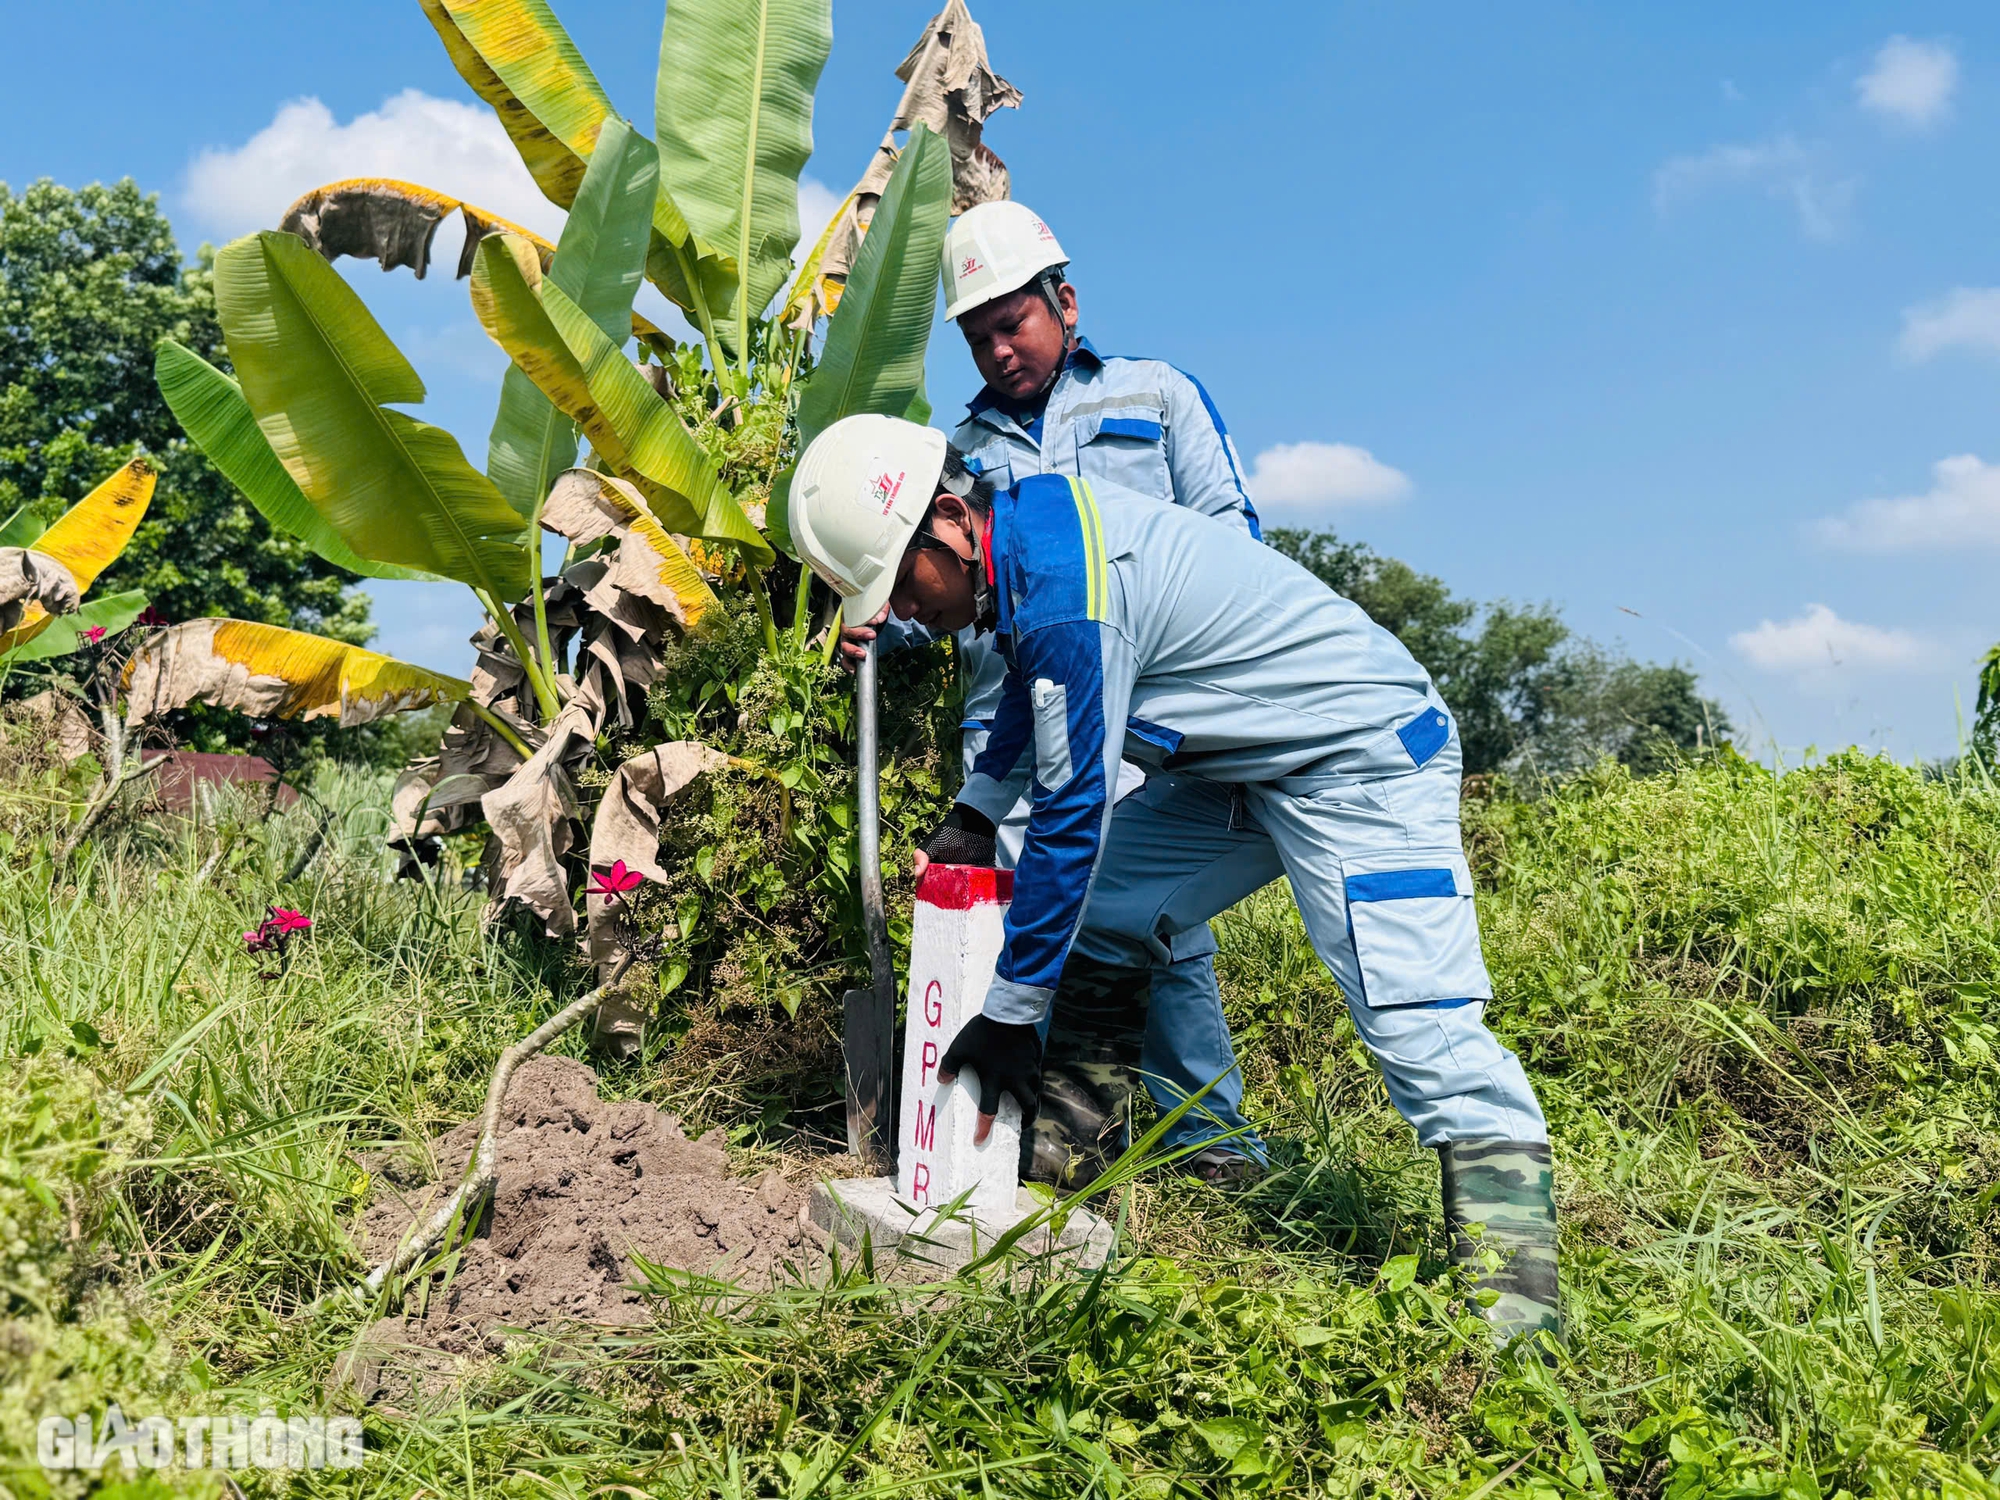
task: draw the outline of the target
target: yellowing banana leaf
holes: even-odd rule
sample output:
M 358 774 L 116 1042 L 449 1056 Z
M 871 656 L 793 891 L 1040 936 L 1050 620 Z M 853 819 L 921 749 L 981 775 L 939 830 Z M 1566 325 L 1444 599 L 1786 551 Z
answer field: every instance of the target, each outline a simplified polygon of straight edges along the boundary
M 718 481 L 713 460 L 688 431 L 676 412 L 601 330 L 559 288 L 541 278 L 531 249 L 502 235 L 480 246 L 472 282 L 473 303 L 486 329 L 543 392 L 584 430 L 599 458 L 640 488 L 655 516 L 668 531 L 739 542 L 760 564 L 774 555 L 731 494 Z
M 32 639 L 9 650 L 0 651 L 0 664 L 16 665 L 69 655 L 90 642 L 87 638 L 92 630 L 101 632 L 101 637 L 115 635 L 131 626 L 148 605 L 148 596 L 142 591 L 129 591 L 89 601 L 75 612 L 50 618 L 43 630 Z
M 4 522 L 0 522 L 0 547 L 31 547 L 47 527 L 25 506 L 12 513 Z
M 426 15 L 440 35 L 455 68 L 479 97 L 493 107 L 539 187 L 549 199 L 567 210 L 573 203 L 603 124 L 615 114 L 611 101 L 545 0 L 421 0 Z
M 35 550 L 53 557 L 72 573 L 79 593 L 87 592 L 100 573 L 122 554 L 147 511 L 158 478 L 152 464 L 144 458 L 134 458 L 118 469 L 44 531 L 35 543 Z
M 694 439 L 677 412 L 609 339 L 553 283 L 544 286 L 543 304 L 555 328 L 578 358 L 593 398 L 606 422 L 625 438 L 636 472 L 691 506 L 701 519 L 689 532 L 710 539 L 736 543 L 760 566 L 773 561 L 774 552 L 733 495 L 719 480 L 714 458 Z
M 217 311 L 245 398 L 277 457 L 309 501 L 358 555 L 459 580 L 501 599 L 520 599 L 539 570 L 519 515 L 486 477 L 471 466 L 453 435 L 391 408 L 391 404 L 421 402 L 425 385 L 339 274 L 295 236 L 265 231 L 225 246 L 214 264 Z M 535 253 L 523 239 L 501 236 L 531 255 Z
M 465 232 L 456 275 L 466 277 L 477 242 L 488 234 L 503 231 L 522 235 L 549 256 L 555 248 L 524 228 L 492 212 L 418 184 L 387 178 L 354 178 L 322 185 L 293 202 L 281 220 L 280 230 L 299 236 L 329 261 L 344 255 L 376 258 L 383 271 L 409 266 L 419 280 L 425 276 L 437 227 L 452 212 L 460 213 Z
M 572 469 L 557 478 L 542 512 L 542 524 L 579 547 L 609 536 L 619 541 L 610 581 L 666 608 L 685 627 L 694 629 L 717 600 L 702 572 L 652 515 L 642 494 L 628 482 L 588 469 Z
M 855 207 L 856 195 L 851 194 L 829 221 L 798 274 L 780 319 L 786 325 L 809 333 L 819 316 L 831 314 L 837 308 L 840 295 L 844 287 L 844 276 L 838 281 L 822 277 L 821 270 L 830 242 Z
M 483 246 L 476 257 L 471 286 L 471 301 L 484 329 L 513 359 L 510 376 L 519 372 L 561 412 L 584 431 L 600 459 L 623 472 L 631 472 L 630 455 L 619 435 L 597 409 L 582 367 L 549 318 L 540 296 L 544 284 L 531 250 L 504 237 Z M 685 519 L 692 526 L 699 518 L 690 510 Z
M 423 10 L 442 40 L 454 68 L 479 97 L 493 108 L 538 186 L 551 201 L 567 210 L 581 182 L 598 127 L 612 112 L 609 100 L 549 8 L 537 0 L 421 0 Z M 488 58 L 489 51 L 519 83 L 519 92 Z
M 298 537 L 328 562 L 364 577 L 436 581 L 435 576 L 418 569 L 371 561 L 358 555 L 306 498 L 269 445 L 236 381 L 173 340 L 162 340 L 156 352 L 156 381 L 164 398 L 188 436 L 276 530 Z
M 545 196 L 567 210 L 574 203 L 604 124 L 617 115 L 609 99 L 545 0 L 420 0 L 458 72 L 479 97 L 493 108 Z M 664 182 L 656 188 L 646 272 L 676 304 L 694 315 L 703 304 L 698 285 L 733 281 L 735 268 L 706 243 L 694 243 L 687 223 Z
M 732 256 L 740 279 L 725 306 L 711 298 L 709 312 L 718 323 L 733 308 L 735 348 L 746 345 L 749 325 L 791 274 L 790 255 L 798 240 L 797 181 L 812 148 L 811 120 L 814 89 L 831 48 L 831 0 L 672 0 L 662 33 L 655 116 L 664 179 L 697 239 Z
M 541 260 L 544 273 L 583 306 L 608 336 L 622 344 L 625 330 L 637 322 L 630 307 L 643 274 L 658 173 L 657 149 L 615 116 L 604 123 L 592 162 L 576 194 L 554 258 Z M 489 440 L 487 473 L 519 514 L 532 520 L 556 476 L 576 462 L 576 423 L 544 394 L 518 366 L 510 366 L 503 380 L 501 398 Z
M 13 627 L 0 632 L 0 653 L 24 645 L 45 630 L 54 616 L 72 611 L 97 578 L 126 548 L 145 514 L 158 478 L 149 460 L 136 457 L 109 476 L 34 540 L 34 552 L 61 566 L 72 586 L 65 596 L 67 603 L 54 609 L 35 597 L 23 598 L 18 618 L 5 622 Z
M 137 726 L 197 701 L 263 718 L 297 719 L 336 718 L 342 727 L 357 726 L 394 713 L 462 699 L 471 691 L 467 682 L 321 636 L 241 620 L 205 619 L 169 627 L 148 638 L 127 664 L 120 685 L 127 698 L 126 723 Z

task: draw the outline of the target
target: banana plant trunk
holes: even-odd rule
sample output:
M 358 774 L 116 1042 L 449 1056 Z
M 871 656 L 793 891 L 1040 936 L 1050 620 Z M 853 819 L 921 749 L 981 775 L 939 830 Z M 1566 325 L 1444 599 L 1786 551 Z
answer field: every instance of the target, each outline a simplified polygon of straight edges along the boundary
M 878 765 L 877 643 L 871 643 L 856 672 L 859 854 L 862 903 L 871 970 L 871 987 L 847 991 L 844 997 L 844 1050 L 846 1077 L 848 1145 L 850 1152 L 872 1162 L 880 1170 L 893 1170 L 895 1134 L 894 1109 L 894 972 L 889 946 L 880 861 L 880 817 Z

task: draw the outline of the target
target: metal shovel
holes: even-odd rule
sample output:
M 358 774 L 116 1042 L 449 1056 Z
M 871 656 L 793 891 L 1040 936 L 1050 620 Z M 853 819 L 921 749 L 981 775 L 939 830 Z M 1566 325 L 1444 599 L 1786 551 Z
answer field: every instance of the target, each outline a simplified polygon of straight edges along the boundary
M 843 998 L 848 1150 L 882 1171 L 893 1170 L 895 1155 L 893 1067 L 895 993 L 880 866 L 880 816 L 878 766 L 877 660 L 879 642 L 871 642 L 856 672 L 857 716 L 859 857 L 862 901 L 872 980 L 871 987 L 846 991 Z

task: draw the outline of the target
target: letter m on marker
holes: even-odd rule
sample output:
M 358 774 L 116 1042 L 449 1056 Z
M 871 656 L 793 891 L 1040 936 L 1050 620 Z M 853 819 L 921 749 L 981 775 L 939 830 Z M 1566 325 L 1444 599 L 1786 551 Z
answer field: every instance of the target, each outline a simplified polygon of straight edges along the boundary
M 925 1105 L 920 1103 L 914 1110 L 913 1144 L 920 1150 L 933 1150 L 935 1146 L 935 1122 L 936 1104 Z

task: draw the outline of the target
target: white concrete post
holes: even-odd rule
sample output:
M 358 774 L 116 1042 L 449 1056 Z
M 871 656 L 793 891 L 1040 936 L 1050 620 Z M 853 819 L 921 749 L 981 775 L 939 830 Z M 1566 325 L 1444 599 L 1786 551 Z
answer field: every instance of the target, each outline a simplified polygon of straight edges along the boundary
M 979 1013 L 1002 946 L 1004 917 L 1012 895 L 1012 871 L 932 864 L 918 886 L 915 899 L 898 1150 L 897 1196 L 912 1207 L 931 1210 L 972 1189 L 964 1209 L 985 1226 L 1006 1226 L 1016 1220 L 1020 1140 L 1020 1110 L 1012 1095 L 1005 1096 L 986 1144 L 973 1147 L 979 1087 L 975 1072 L 966 1069 L 949 1088 L 937 1082 L 938 1064 L 963 1023 Z

